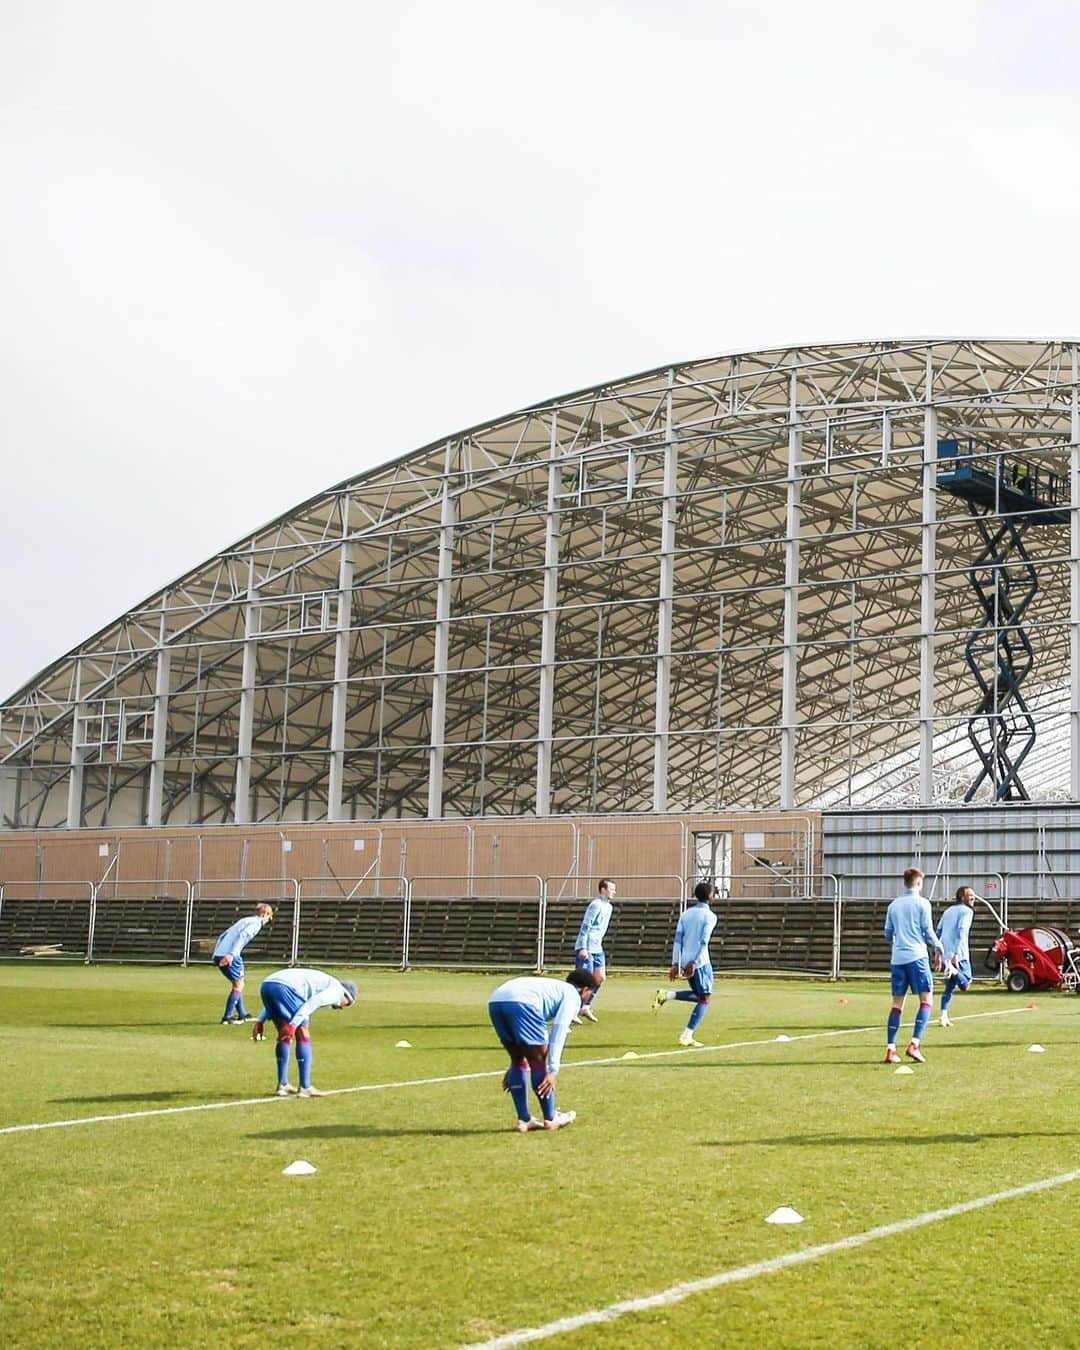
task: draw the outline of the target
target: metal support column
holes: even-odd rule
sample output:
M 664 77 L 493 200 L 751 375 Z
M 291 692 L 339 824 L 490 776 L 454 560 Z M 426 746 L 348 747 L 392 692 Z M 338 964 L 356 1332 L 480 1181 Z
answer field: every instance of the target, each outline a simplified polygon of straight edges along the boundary
M 161 826 L 163 817 L 165 759 L 167 744 L 169 686 L 171 653 L 165 645 L 164 616 L 161 625 L 156 662 L 151 760 L 146 807 L 146 825 L 151 826 Z
M 428 818 L 441 818 L 443 813 L 443 778 L 450 612 L 451 607 L 453 572 L 453 547 L 455 516 L 455 499 L 451 492 L 452 445 L 448 443 L 446 447 L 442 493 L 437 582 L 429 761 Z
M 343 800 L 345 733 L 347 714 L 347 704 L 351 611 L 354 570 L 354 557 L 352 544 L 343 537 L 339 564 L 335 648 L 334 681 L 332 703 L 328 797 L 328 820 L 339 821 L 343 819 Z M 342 536 L 348 533 L 348 497 L 342 503 Z
M 660 813 L 668 810 L 668 773 L 672 652 L 673 604 L 678 482 L 678 447 L 673 425 L 672 409 L 674 372 L 669 370 L 666 415 L 666 432 L 659 563 L 653 793 L 653 811 Z
M 780 809 L 789 810 L 795 807 L 796 789 L 797 725 L 797 661 L 800 571 L 801 495 L 800 467 L 802 435 L 798 422 L 798 400 L 797 374 L 793 371 L 790 378 L 787 489 L 785 533 L 785 564 L 782 673 L 780 798 Z
M 551 805 L 551 777 L 553 753 L 553 714 L 555 667 L 555 641 L 557 624 L 559 551 L 560 541 L 560 501 L 562 489 L 562 468 L 557 446 L 557 413 L 552 413 L 545 532 L 544 575 L 538 722 L 538 744 L 536 786 L 536 816 L 550 815 Z
M 932 356 L 928 350 L 926 363 L 923 462 L 922 469 L 920 607 L 919 776 L 919 802 L 931 806 L 934 800 L 933 753 L 934 725 L 934 677 L 936 610 L 936 537 L 937 445 L 936 414 L 932 405 L 933 393 Z
M 1070 799 L 1075 802 L 1080 800 L 1080 386 L 1080 350 L 1074 345 L 1072 351 L 1071 441 L 1069 462 L 1070 496 L 1070 699 L 1069 703 L 1070 755 Z
M 245 637 L 242 662 L 234 809 L 234 823 L 239 824 L 249 823 L 251 818 L 250 779 L 256 674 L 257 668 L 258 596 L 254 587 L 253 561 L 249 571 L 249 586 L 245 608 Z
M 68 783 L 68 795 L 66 825 L 68 829 L 78 829 L 82 821 L 83 771 L 84 750 L 81 745 L 85 714 L 81 698 L 81 659 L 75 658 L 75 687 L 74 710 L 71 727 L 70 765 Z

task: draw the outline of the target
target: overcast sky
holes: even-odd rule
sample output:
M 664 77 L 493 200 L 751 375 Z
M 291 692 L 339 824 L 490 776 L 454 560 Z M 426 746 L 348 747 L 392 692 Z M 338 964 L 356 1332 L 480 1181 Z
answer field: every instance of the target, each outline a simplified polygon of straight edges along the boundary
M 338 3 L 229 0 L 0 0 L 0 435 L 3 447 L 1 696 L 181 572 L 318 490 L 435 438 L 552 395 L 675 360 L 794 341 L 947 334 L 1075 336 L 1078 332 L 1080 8 L 1067 3 L 912 3 L 691 0 L 555 3 Z

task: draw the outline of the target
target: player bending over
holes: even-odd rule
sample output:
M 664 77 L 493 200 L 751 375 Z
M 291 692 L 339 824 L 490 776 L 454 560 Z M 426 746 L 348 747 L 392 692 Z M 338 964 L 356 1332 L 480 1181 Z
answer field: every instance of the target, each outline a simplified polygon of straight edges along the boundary
M 582 997 L 581 1016 L 573 1020 L 579 1024 L 582 1017 L 592 1022 L 599 1021 L 592 1009 L 606 976 L 606 955 L 602 945 L 610 922 L 613 908 L 612 901 L 616 894 L 616 885 L 610 878 L 603 878 L 598 882 L 598 894 L 587 906 L 576 942 L 576 965 L 578 969 L 592 972 L 596 978 L 595 990 L 586 990 Z
M 563 981 L 550 978 L 528 976 L 511 979 L 497 988 L 489 999 L 488 1012 L 492 1025 L 511 1062 L 503 1078 L 503 1089 L 511 1094 L 517 1117 L 514 1128 L 521 1133 L 542 1129 L 555 1130 L 574 1122 L 577 1112 L 557 1112 L 555 1092 L 562 1052 L 572 1021 L 581 1007 L 582 993 L 596 989 L 595 975 L 590 971 L 575 968 Z M 543 1119 L 538 1120 L 531 1116 L 528 1095 L 529 1079 L 540 1103 Z
M 241 953 L 248 944 L 273 918 L 273 909 L 269 904 L 259 903 L 255 908 L 255 913 L 237 921 L 219 936 L 213 954 L 213 960 L 223 975 L 230 980 L 231 986 L 221 1021 L 221 1025 L 229 1025 L 235 1019 L 238 1023 L 251 1020 L 243 1001 L 245 967 Z
M 973 920 L 975 894 L 971 886 L 962 886 L 956 890 L 955 903 L 945 910 L 936 930 L 944 949 L 946 977 L 942 995 L 940 1025 L 947 1028 L 951 1025 L 949 1009 L 954 992 L 958 990 L 966 992 L 973 980 L 970 962 L 969 936 Z
M 658 1012 L 668 1000 L 694 1002 L 687 1025 L 679 1035 L 679 1044 L 685 1047 L 702 1045 L 693 1034 L 708 1011 L 714 984 L 714 979 L 709 950 L 709 941 L 718 919 L 711 906 L 717 894 L 711 882 L 699 882 L 694 889 L 695 904 L 688 907 L 678 921 L 674 941 L 669 979 L 677 980 L 681 969 L 690 986 L 687 991 L 657 989 L 652 1005 L 653 1012 Z
M 927 946 L 935 946 L 934 969 L 941 969 L 942 943 L 934 931 L 930 903 L 921 893 L 924 877 L 922 869 L 912 867 L 903 873 L 904 891 L 888 905 L 884 929 L 884 936 L 891 941 L 891 981 L 892 1005 L 888 1020 L 886 1063 L 899 1063 L 900 1057 L 895 1048 L 907 992 L 917 992 L 920 1000 L 912 1037 L 904 1053 L 917 1063 L 926 1063 L 919 1044 L 931 1017 L 933 983 Z
M 282 969 L 269 975 L 259 986 L 263 1007 L 253 1027 L 253 1041 L 264 1040 L 264 1023 L 271 1019 L 277 1028 L 276 1057 L 278 1076 L 276 1095 L 283 1097 L 298 1091 L 287 1082 L 291 1047 L 295 1037 L 299 1082 L 299 1096 L 305 1098 L 326 1095 L 311 1084 L 312 1048 L 308 1022 L 311 1015 L 321 1007 L 350 1008 L 356 1002 L 357 988 L 352 981 L 341 981 L 325 972 L 312 969 Z

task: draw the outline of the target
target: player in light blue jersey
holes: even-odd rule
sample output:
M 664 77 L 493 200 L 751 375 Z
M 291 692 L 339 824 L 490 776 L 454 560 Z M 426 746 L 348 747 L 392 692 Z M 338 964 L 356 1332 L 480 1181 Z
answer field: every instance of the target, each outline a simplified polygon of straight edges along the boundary
M 617 892 L 616 884 L 609 878 L 603 878 L 598 882 L 597 895 L 587 906 L 575 944 L 577 968 L 592 972 L 596 978 L 596 985 L 592 991 L 586 990 L 583 995 L 580 1016 L 574 1020 L 579 1023 L 582 1017 L 592 1022 L 599 1021 L 591 1008 L 606 977 L 606 954 L 603 947 L 604 938 L 611 920 L 613 908 L 612 902 Z
M 292 1043 L 295 1037 L 299 1082 L 299 1096 L 305 1098 L 326 1095 L 311 1084 L 312 1050 L 308 1021 L 314 1012 L 323 1007 L 342 1009 L 351 1007 L 356 1001 L 357 987 L 352 981 L 341 981 L 326 972 L 313 969 L 289 968 L 272 973 L 261 983 L 260 990 L 263 1006 L 253 1028 L 253 1040 L 264 1040 L 264 1023 L 271 1019 L 277 1028 L 276 1057 L 278 1076 L 276 1095 L 285 1096 L 298 1092 L 288 1083 L 288 1070 Z
M 514 1128 L 521 1133 L 542 1129 L 557 1130 L 576 1120 L 576 1112 L 557 1112 L 555 1092 L 562 1051 L 573 1019 L 579 1011 L 583 992 L 595 989 L 595 973 L 576 968 L 562 981 L 551 978 L 528 976 L 511 979 L 498 987 L 489 1000 L 488 1011 L 493 1027 L 509 1058 L 510 1064 L 503 1078 L 503 1088 L 511 1094 L 517 1117 Z M 541 1106 L 543 1120 L 533 1118 L 529 1109 L 528 1088 L 529 1080 Z
M 215 946 L 212 959 L 224 976 L 230 980 L 231 986 L 221 1021 L 221 1025 L 229 1025 L 234 1019 L 238 1022 L 250 1021 L 250 1015 L 244 1006 L 243 997 L 245 968 L 241 951 L 273 920 L 273 909 L 269 904 L 259 903 L 255 908 L 255 913 L 238 920 L 220 935 Z
M 676 980 L 682 971 L 690 986 L 688 991 L 657 989 L 652 1005 L 653 1011 L 658 1012 L 666 1002 L 674 1000 L 694 1003 L 687 1025 L 679 1035 L 679 1044 L 685 1047 L 701 1046 L 694 1034 L 708 1010 L 714 985 L 714 978 L 709 949 L 709 941 L 718 919 L 711 906 L 717 894 L 712 882 L 699 882 L 694 889 L 695 903 L 687 908 L 678 921 L 673 946 L 669 979 Z
M 917 992 L 920 1002 L 912 1037 L 905 1052 L 907 1057 L 919 1063 L 926 1063 L 921 1048 L 921 1040 L 931 1015 L 933 986 L 928 947 L 935 946 L 934 970 L 941 970 L 942 944 L 934 930 L 930 903 L 922 894 L 924 875 L 921 869 L 912 867 L 903 873 L 904 891 L 889 904 L 883 933 L 891 942 L 891 981 L 892 1003 L 887 1026 L 888 1031 L 886 1064 L 900 1063 L 896 1043 L 907 992 Z
M 946 1028 L 951 1025 L 949 1010 L 955 990 L 967 991 L 972 981 L 972 973 L 970 961 L 969 937 L 974 915 L 975 894 L 971 886 L 961 886 L 956 890 L 955 903 L 945 910 L 936 930 L 944 949 L 944 968 L 946 976 L 942 995 L 940 1025 Z

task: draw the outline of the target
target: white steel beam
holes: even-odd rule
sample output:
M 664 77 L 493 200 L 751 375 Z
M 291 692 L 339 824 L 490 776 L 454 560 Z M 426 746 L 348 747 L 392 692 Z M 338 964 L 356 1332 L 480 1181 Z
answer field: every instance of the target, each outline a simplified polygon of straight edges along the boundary
M 354 566 L 353 546 L 347 539 L 343 539 L 339 564 L 331 727 L 328 793 L 328 819 L 335 822 L 343 819 L 343 794 L 351 613 Z M 348 499 L 343 502 L 343 535 L 348 532 Z
M 785 559 L 781 709 L 780 807 L 784 810 L 794 809 L 796 797 L 798 632 L 800 567 L 800 538 L 802 514 L 800 461 L 802 437 L 798 421 L 798 375 L 793 371 L 790 378 L 787 481 L 786 490 Z
M 1072 351 L 1071 439 L 1069 463 L 1070 498 L 1070 667 L 1069 693 L 1069 791 L 1072 802 L 1080 801 L 1080 386 L 1080 349 L 1074 344 Z
M 456 495 L 451 489 L 452 446 L 447 444 L 445 459 L 445 475 L 443 479 L 438 558 L 438 576 L 436 588 L 436 606 L 429 755 L 428 818 L 440 818 L 443 813 L 443 773 L 444 763 L 450 616 L 452 594 L 454 529 L 456 513 Z
M 922 475 L 920 604 L 919 768 L 919 802 L 925 806 L 934 803 L 934 774 L 933 743 L 934 739 L 936 599 L 937 418 L 933 404 L 933 358 L 929 348 L 926 357 L 924 429 Z
M 553 718 L 555 663 L 555 643 L 558 613 L 558 575 L 560 532 L 560 501 L 562 489 L 562 471 L 557 442 L 557 414 L 553 412 L 551 420 L 551 436 L 546 509 L 538 732 L 538 746 L 536 780 L 536 814 L 543 817 L 551 813 L 551 779 L 553 752 Z
M 255 588 L 252 563 L 247 600 L 245 606 L 245 637 L 242 661 L 234 806 L 234 823 L 248 824 L 251 819 L 250 785 L 252 740 L 254 716 L 255 684 L 257 669 L 258 596 Z
M 81 826 L 82 818 L 83 765 L 84 753 L 80 746 L 81 729 L 84 723 L 84 706 L 81 701 L 81 684 L 82 662 L 76 657 L 74 676 L 74 713 L 71 720 L 71 737 L 66 824 L 67 829 L 76 829 Z
M 170 649 L 164 645 L 164 618 L 162 624 L 162 644 L 159 648 L 156 663 L 151 761 L 146 804 L 146 825 L 157 826 L 162 825 L 165 770 L 165 760 L 167 745 L 170 669 Z
M 672 389 L 675 371 L 669 371 L 668 382 L 659 558 L 654 746 L 653 809 L 656 813 L 668 810 L 668 777 L 672 648 L 673 604 L 678 482 L 678 446 L 672 421 Z

